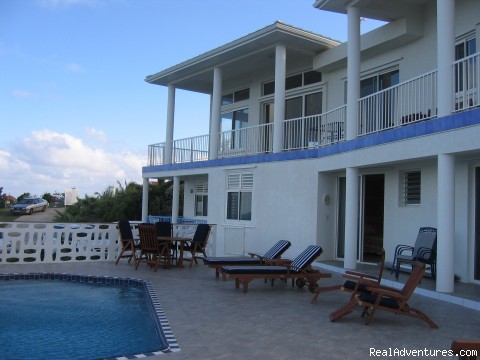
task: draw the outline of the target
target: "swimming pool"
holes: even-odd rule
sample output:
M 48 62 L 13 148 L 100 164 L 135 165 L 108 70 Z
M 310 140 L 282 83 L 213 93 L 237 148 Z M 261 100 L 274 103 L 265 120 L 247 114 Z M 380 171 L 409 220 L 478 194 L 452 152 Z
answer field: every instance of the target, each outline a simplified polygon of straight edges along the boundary
M 142 280 L 53 273 L 36 273 L 34 274 L 0 274 L 0 344 L 0 359 L 108 359 L 142 357 L 180 350 L 151 284 Z

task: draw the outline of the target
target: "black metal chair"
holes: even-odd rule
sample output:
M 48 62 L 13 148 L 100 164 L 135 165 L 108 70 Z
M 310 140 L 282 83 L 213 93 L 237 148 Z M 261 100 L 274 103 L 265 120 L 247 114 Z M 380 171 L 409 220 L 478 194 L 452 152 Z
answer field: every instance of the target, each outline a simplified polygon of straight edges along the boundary
M 398 279 L 401 263 L 407 263 L 413 266 L 416 261 L 419 261 L 430 266 L 430 270 L 432 278 L 435 278 L 436 274 L 436 252 L 437 230 L 436 228 L 428 227 L 422 227 L 420 229 L 414 246 L 404 245 L 398 245 L 395 249 L 394 259 L 392 265 L 391 273 L 395 272 L 396 279 Z

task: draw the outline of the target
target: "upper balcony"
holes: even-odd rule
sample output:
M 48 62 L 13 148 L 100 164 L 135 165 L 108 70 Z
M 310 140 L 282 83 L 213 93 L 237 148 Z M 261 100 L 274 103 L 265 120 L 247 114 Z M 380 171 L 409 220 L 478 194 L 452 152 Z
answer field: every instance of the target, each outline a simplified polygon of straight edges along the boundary
M 365 136 L 437 117 L 437 71 L 435 70 L 360 99 L 357 103 L 357 137 Z M 151 144 L 148 148 L 148 166 L 194 162 L 209 160 L 210 136 L 218 136 L 216 158 L 239 157 L 273 152 L 273 123 L 260 125 L 173 141 L 171 162 L 165 160 L 165 151 L 166 143 Z M 327 146 L 346 140 L 346 105 L 317 115 L 285 120 L 282 124 L 282 151 L 293 151 L 317 148 Z M 480 95 L 478 87 L 480 83 L 480 52 L 453 63 L 453 87 L 451 93 L 453 104 L 452 113 L 480 106 Z

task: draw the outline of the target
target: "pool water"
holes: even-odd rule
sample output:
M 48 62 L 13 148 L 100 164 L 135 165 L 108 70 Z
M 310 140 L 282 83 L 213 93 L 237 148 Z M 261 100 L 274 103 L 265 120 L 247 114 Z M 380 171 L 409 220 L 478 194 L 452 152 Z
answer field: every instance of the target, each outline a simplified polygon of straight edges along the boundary
M 147 294 L 143 286 L 109 285 L 82 282 L 40 279 L 40 280 L 0 281 L 0 359 L 28 359 L 87 359 L 112 358 L 156 351 L 168 348 L 168 344 L 157 321 Z

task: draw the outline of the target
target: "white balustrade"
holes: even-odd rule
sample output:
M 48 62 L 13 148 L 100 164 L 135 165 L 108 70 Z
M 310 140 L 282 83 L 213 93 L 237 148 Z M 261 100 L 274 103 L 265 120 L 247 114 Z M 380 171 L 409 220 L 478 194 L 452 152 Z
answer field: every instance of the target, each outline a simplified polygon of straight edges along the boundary
M 219 157 L 229 157 L 267 153 L 272 152 L 273 142 L 273 124 L 269 123 L 270 124 L 261 124 L 261 125 L 221 132 L 219 135 Z
M 480 94 L 479 90 L 480 78 L 480 53 L 475 54 L 457 61 L 453 63 L 454 83 L 455 88 L 454 95 L 454 111 L 460 111 L 475 107 L 480 105 Z
M 87 261 L 114 261 L 120 248 L 118 231 L 115 223 L 102 224 L 36 223 L 10 222 L 2 222 L 0 226 L 0 264 L 21 263 L 55 263 Z

